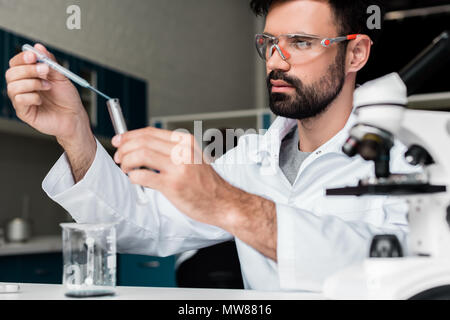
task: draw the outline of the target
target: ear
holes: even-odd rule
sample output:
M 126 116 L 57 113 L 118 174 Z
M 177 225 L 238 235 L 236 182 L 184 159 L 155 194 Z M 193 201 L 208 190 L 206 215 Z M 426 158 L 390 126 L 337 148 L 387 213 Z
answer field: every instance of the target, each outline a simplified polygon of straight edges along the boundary
M 372 40 L 366 35 L 359 35 L 355 40 L 351 40 L 347 48 L 347 59 L 346 68 L 347 73 L 355 73 L 362 69 L 365 66 L 369 59 L 372 45 Z

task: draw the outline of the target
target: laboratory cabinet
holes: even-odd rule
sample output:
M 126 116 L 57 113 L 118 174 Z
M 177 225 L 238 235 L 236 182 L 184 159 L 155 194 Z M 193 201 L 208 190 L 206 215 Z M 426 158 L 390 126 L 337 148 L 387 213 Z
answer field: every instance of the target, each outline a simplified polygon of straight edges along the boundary
M 4 256 L 0 257 L 0 282 L 38 283 L 58 284 L 62 283 L 62 253 L 47 253 L 45 254 L 34 254 L 22 255 Z
M 175 256 L 163 257 L 156 257 L 140 255 L 123 254 L 119 254 L 117 264 L 118 262 L 117 277 L 118 285 L 125 286 L 141 286 L 164 287 L 176 287 L 175 266 Z
M 36 283 L 57 284 L 61 284 L 62 280 L 63 264 L 62 253 L 58 252 L 54 253 L 41 253 L 22 255 L 0 256 L 0 282 Z M 118 286 L 136 286 L 159 287 L 175 287 L 175 260 L 174 256 L 164 258 L 138 255 L 122 254 L 118 254 L 116 276 Z
M 46 46 L 48 50 L 54 54 L 58 63 L 79 75 L 86 80 L 92 85 L 112 98 L 119 98 L 128 127 L 130 130 L 144 127 L 148 125 L 147 116 L 147 82 L 141 79 L 125 74 L 91 61 L 86 60 L 58 49 L 51 46 Z M 9 61 L 13 56 L 21 51 L 22 45 L 26 43 L 33 44 L 40 41 L 27 38 L 5 30 L 0 30 L 0 42 L 1 46 L 0 53 L 0 65 L 2 77 L 0 84 L 1 94 L 0 117 L 18 121 L 12 105 L 7 95 L 6 83 L 4 75 L 9 66 Z M 105 99 L 97 95 L 88 89 L 76 85 L 91 122 L 91 126 L 96 136 L 107 138 L 114 136 L 114 131 L 107 108 Z

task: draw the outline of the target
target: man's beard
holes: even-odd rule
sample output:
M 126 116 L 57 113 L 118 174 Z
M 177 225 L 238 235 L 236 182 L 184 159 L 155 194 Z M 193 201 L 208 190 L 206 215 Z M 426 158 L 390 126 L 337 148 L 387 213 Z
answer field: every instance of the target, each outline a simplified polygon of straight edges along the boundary
M 300 79 L 289 76 L 279 70 L 272 71 L 267 78 L 267 85 L 269 92 L 269 102 L 270 108 L 274 114 L 287 118 L 301 120 L 315 117 L 326 111 L 329 106 L 341 92 L 345 82 L 345 50 L 340 49 L 334 64 L 330 66 L 324 76 L 311 85 L 307 86 L 302 83 Z M 295 94 L 293 97 L 287 94 L 281 93 L 272 93 L 272 87 L 271 80 L 282 80 L 295 88 Z

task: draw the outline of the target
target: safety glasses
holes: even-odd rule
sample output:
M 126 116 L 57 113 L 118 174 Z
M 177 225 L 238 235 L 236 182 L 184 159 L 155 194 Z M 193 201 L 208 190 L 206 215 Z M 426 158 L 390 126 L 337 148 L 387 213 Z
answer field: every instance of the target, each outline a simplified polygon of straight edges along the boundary
M 333 44 L 356 39 L 360 35 L 356 34 L 332 38 L 322 38 L 315 36 L 303 34 L 287 34 L 276 37 L 268 34 L 257 34 L 255 39 L 256 41 L 256 47 L 260 57 L 266 61 L 270 59 L 276 50 L 284 61 L 291 59 L 300 60 L 312 57 L 320 53 L 322 49 L 330 47 Z

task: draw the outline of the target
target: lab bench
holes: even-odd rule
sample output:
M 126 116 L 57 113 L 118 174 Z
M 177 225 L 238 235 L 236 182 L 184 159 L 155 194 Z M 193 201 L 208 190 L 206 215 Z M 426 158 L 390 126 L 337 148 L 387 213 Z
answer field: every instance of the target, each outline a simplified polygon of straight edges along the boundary
M 228 289 L 200 289 L 176 288 L 138 287 L 118 286 L 116 296 L 89 298 L 91 300 L 220 300 L 263 300 L 267 301 L 274 300 L 321 300 L 325 298 L 320 293 L 302 292 L 285 292 Z M 4 294 L 0 294 L 0 300 L 72 300 L 77 298 L 65 297 L 63 285 L 39 284 L 27 284 L 19 283 L 20 289 L 18 293 Z
M 59 284 L 62 282 L 62 269 L 63 269 L 61 236 L 46 236 L 42 237 L 37 237 L 23 243 L 6 243 L 0 247 L 0 282 L 13 282 Z M 140 255 L 122 254 L 117 254 L 117 285 L 124 286 L 142 286 L 175 287 L 175 260 L 174 256 L 164 258 Z

